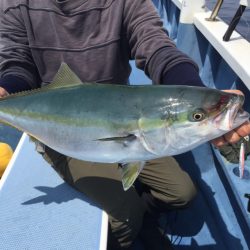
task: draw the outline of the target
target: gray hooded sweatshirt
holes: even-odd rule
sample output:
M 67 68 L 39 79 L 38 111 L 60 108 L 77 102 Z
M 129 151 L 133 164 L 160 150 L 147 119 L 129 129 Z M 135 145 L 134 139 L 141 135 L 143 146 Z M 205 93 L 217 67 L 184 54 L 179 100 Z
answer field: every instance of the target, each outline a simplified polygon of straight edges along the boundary
M 141 69 L 156 83 L 160 83 L 164 74 L 168 72 L 176 65 L 181 63 L 188 64 L 198 72 L 197 67 L 192 60 L 178 50 L 163 29 L 162 22 L 151 0 L 67 0 L 63 1 L 53 0 L 0 0 L 0 78 L 3 79 L 9 76 L 16 76 L 24 80 L 32 89 L 52 81 L 62 62 L 67 63 L 82 81 L 91 82 L 127 84 L 131 69 L 129 63 L 129 59 L 135 59 L 137 67 Z

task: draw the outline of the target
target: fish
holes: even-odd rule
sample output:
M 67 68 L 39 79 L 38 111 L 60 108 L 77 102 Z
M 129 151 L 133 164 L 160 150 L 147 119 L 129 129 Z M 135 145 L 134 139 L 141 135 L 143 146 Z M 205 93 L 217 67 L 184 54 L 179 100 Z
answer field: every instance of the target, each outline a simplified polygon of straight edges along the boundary
M 62 63 L 58 72 L 51 83 L 38 89 L 16 93 L 0 99 L 0 121 L 12 126 L 26 133 L 40 142 L 64 155 L 85 161 L 105 163 L 116 163 L 120 166 L 122 183 L 124 190 L 128 190 L 132 185 L 142 170 L 146 161 L 167 156 L 172 156 L 186 152 L 237 127 L 249 119 L 249 114 L 242 109 L 244 96 L 204 87 L 196 87 L 176 85 L 127 85 L 96 83 L 83 83 L 66 63 Z
M 245 143 L 248 143 L 249 141 L 249 137 L 248 135 L 243 138 L 243 141 L 240 146 L 239 159 L 239 177 L 242 179 L 244 177 L 245 165 L 245 157 L 246 151 L 245 147 L 246 149 Z

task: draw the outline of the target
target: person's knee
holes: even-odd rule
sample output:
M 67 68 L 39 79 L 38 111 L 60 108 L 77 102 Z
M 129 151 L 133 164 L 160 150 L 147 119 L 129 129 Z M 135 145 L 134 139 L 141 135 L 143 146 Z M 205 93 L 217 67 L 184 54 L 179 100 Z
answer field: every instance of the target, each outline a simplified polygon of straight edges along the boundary
M 191 201 L 195 198 L 197 194 L 197 190 L 192 181 L 189 185 L 187 185 L 179 190 L 178 193 L 175 198 L 176 199 L 174 203 L 178 206 L 181 207 L 185 207 L 189 205 Z
M 172 199 L 170 199 L 170 205 L 174 206 L 172 207 L 177 207 L 179 208 L 188 206 L 192 200 L 196 197 L 197 191 L 196 187 L 191 178 L 186 172 L 183 172 L 182 176 L 178 180 L 176 183 L 175 188 L 172 189 L 172 191 L 171 195 Z
M 196 197 L 197 191 L 197 190 L 194 184 L 188 175 L 186 179 L 181 185 L 176 183 L 175 188 L 170 189 L 172 190 L 170 191 L 168 186 L 166 186 L 165 190 L 161 190 L 161 192 L 150 191 L 152 192 L 153 197 L 157 199 L 158 200 L 157 204 L 161 204 L 162 207 L 165 207 L 170 209 L 175 208 L 183 208 L 188 206 L 192 200 Z
M 179 208 L 187 207 L 190 203 L 195 197 L 197 193 L 197 190 L 193 182 L 188 174 L 186 174 L 182 176 L 182 182 L 176 185 L 175 192 L 172 193 L 173 196 L 172 205 Z

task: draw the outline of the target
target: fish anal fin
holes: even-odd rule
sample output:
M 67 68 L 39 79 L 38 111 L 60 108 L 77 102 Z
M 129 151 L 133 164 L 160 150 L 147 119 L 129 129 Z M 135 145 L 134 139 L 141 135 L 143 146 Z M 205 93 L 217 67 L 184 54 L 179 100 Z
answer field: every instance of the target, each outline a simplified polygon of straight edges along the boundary
M 133 162 L 131 163 L 124 163 L 120 164 L 121 173 L 122 175 L 122 179 L 123 189 L 126 191 L 131 187 L 138 176 L 142 170 L 144 166 L 144 162 Z

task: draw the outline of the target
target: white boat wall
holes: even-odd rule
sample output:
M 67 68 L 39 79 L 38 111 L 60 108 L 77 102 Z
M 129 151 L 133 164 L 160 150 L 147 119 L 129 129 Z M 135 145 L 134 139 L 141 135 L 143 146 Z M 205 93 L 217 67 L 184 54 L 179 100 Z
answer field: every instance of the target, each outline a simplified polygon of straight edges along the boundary
M 0 238 L 0 249 L 34 249 L 38 250 L 49 249 L 82 249 L 87 250 L 106 249 L 107 231 L 107 216 L 86 197 L 65 184 L 35 151 L 33 144 L 28 141 L 27 137 L 23 136 L 8 167 L 0 181 L 0 224 L 3 229 Z M 181 250 L 212 250 L 250 250 L 250 214 L 248 210 L 248 199 L 243 196 L 250 193 L 250 157 L 246 162 L 244 179 L 234 174 L 239 164 L 231 164 L 224 159 L 217 150 L 207 143 L 188 153 L 176 157 L 184 169 L 190 174 L 198 189 L 198 195 L 189 208 L 163 214 L 160 221 L 162 227 L 173 243 L 174 249 Z M 212 13 L 203 8 L 205 1 L 199 0 L 152 0 L 158 9 L 169 35 L 176 43 L 179 48 L 193 58 L 200 68 L 201 78 L 208 87 L 223 89 L 237 88 L 243 91 L 246 96 L 245 110 L 250 111 L 250 58 L 250 44 L 237 33 L 233 32 L 231 39 L 227 42 L 221 40 L 228 27 L 223 21 L 211 22 L 205 21 Z M 135 68 L 134 62 L 130 62 L 133 69 L 130 79 L 130 84 L 151 84 L 150 80 L 140 71 Z M 143 250 L 139 240 L 137 241 L 134 250 Z M 181 14 L 181 10 L 191 4 L 191 8 Z

